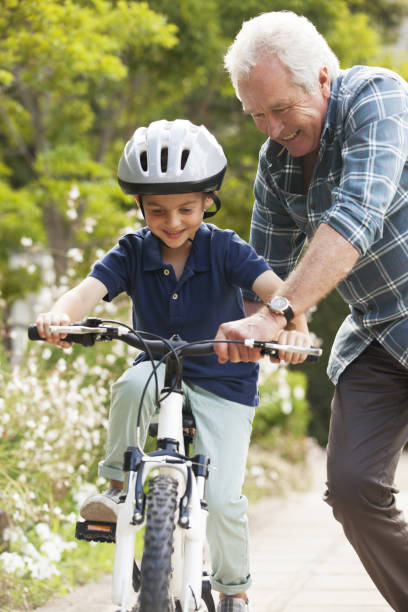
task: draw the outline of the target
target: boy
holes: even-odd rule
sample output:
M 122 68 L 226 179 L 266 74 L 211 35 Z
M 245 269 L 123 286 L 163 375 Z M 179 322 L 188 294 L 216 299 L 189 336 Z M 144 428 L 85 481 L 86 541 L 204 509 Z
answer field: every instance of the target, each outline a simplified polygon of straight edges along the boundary
M 162 120 L 138 129 L 125 147 L 118 169 L 118 180 L 123 191 L 135 198 L 146 220 L 146 227 L 125 236 L 94 268 L 86 279 L 59 299 L 50 312 L 39 316 L 37 322 L 38 332 L 49 341 L 62 347 L 70 346 L 61 335 L 49 333 L 49 325 L 66 324 L 86 317 L 101 299 L 110 300 L 124 290 L 133 300 L 133 327 L 168 337 L 177 332 L 186 341 L 214 338 L 220 323 L 244 317 L 241 288 L 252 289 L 265 303 L 275 294 L 282 282 L 256 253 L 231 230 L 222 230 L 202 222 L 203 218 L 216 213 L 207 211 L 214 202 L 219 210 L 220 202 L 215 193 L 221 186 L 226 167 L 226 159 L 220 145 L 204 126 L 198 127 L 185 120 L 169 122 Z M 183 375 L 185 398 L 191 405 L 196 424 L 194 452 L 208 455 L 216 469 L 211 471 L 206 486 L 206 499 L 209 510 L 207 533 L 212 563 L 212 586 L 220 592 L 219 612 L 247 611 L 247 591 L 251 582 L 248 564 L 247 501 L 241 492 L 255 406 L 258 402 L 257 387 L 258 365 L 254 363 L 219 363 L 215 355 L 184 359 Z M 139 399 L 151 366 L 143 352 L 113 386 L 107 441 L 106 457 L 100 464 L 99 473 L 110 480 L 111 488 L 105 493 L 87 498 L 81 509 L 81 515 L 88 520 L 116 520 L 117 504 L 123 482 L 122 461 L 126 446 L 135 444 L 136 420 Z M 291 331 L 282 331 L 280 341 L 308 345 L 306 319 L 295 320 Z M 153 382 L 143 405 L 141 431 L 143 444 L 150 419 L 155 410 Z M 280 356 L 293 363 L 303 360 L 297 354 Z M 162 365 L 159 369 L 159 385 L 164 377 Z

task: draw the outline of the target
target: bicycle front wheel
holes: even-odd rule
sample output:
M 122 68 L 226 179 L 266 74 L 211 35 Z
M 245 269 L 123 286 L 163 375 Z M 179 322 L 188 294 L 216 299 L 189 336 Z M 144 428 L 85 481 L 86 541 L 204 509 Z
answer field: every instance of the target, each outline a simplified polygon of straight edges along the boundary
M 164 475 L 159 475 L 151 479 L 147 499 L 147 507 L 146 526 L 144 540 L 144 549 L 141 567 L 141 585 L 137 609 L 141 612 L 172 612 L 173 606 L 169 593 L 169 585 L 171 574 L 171 560 L 173 549 L 173 537 L 175 526 L 175 519 L 177 507 L 177 482 L 174 478 Z

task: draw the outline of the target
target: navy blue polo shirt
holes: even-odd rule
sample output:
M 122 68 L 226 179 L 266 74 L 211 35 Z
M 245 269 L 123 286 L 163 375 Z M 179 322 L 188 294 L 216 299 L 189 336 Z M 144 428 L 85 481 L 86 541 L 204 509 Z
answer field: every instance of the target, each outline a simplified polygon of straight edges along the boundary
M 131 298 L 133 305 L 133 325 L 136 330 L 152 332 L 167 338 L 177 333 L 183 340 L 189 341 L 213 339 L 221 323 L 245 317 L 241 288 L 250 289 L 257 277 L 269 268 L 265 261 L 245 242 L 231 230 L 222 230 L 213 225 L 202 223 L 195 236 L 182 276 L 177 280 L 172 266 L 163 262 L 159 240 L 145 227 L 120 239 L 117 245 L 96 263 L 90 275 L 101 281 L 109 291 L 104 299 L 109 302 L 124 290 Z M 258 363 L 233 363 L 219 364 L 216 354 L 202 357 L 188 357 L 184 359 L 183 379 L 227 399 L 248 405 L 258 405 L 257 381 L 258 377 Z M 134 362 L 148 360 L 143 352 Z

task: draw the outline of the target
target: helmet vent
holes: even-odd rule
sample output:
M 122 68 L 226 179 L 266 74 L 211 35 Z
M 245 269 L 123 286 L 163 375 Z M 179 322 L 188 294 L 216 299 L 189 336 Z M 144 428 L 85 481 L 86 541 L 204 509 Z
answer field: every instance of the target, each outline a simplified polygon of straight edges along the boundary
M 182 152 L 181 159 L 181 169 L 183 170 L 187 162 L 190 152 L 190 150 L 186 149 L 185 148 Z
M 167 171 L 168 161 L 168 149 L 169 148 L 165 147 L 161 149 L 161 158 L 160 163 L 161 161 L 161 169 L 162 173 L 165 173 Z
M 146 151 L 142 151 L 140 154 L 140 164 L 142 168 L 142 170 L 146 172 L 148 170 L 147 155 Z

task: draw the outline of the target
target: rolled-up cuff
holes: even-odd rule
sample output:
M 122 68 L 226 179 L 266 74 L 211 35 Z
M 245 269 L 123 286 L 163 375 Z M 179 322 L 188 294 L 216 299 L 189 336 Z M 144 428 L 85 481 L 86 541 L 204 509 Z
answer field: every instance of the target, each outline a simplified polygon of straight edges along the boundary
M 248 575 L 247 580 L 244 582 L 238 584 L 234 584 L 226 585 L 219 582 L 210 577 L 211 588 L 226 595 L 235 595 L 244 592 L 249 589 L 252 583 L 252 579 L 250 575 Z
M 98 465 L 98 475 L 111 480 L 116 480 L 122 482 L 124 481 L 124 474 L 123 469 L 112 466 L 106 465 L 104 461 L 100 461 Z

